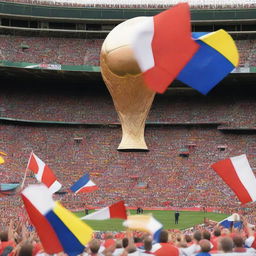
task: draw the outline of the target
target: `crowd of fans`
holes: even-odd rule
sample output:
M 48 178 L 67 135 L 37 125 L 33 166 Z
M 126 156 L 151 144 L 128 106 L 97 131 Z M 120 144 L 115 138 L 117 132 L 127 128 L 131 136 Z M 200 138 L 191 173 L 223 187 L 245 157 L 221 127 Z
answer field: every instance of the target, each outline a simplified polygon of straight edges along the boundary
M 36 183 L 34 176 L 26 168 L 29 155 L 32 150 L 54 171 L 62 187 L 63 194 L 55 194 L 55 199 L 61 200 L 64 206 L 70 209 L 79 209 L 103 207 L 123 199 L 128 206 L 156 207 L 173 207 L 181 209 L 185 207 L 199 207 L 214 208 L 218 211 L 229 213 L 243 210 L 235 195 L 214 171 L 209 167 L 212 163 L 225 158 L 246 153 L 252 168 L 256 167 L 256 143 L 254 134 L 223 133 L 210 124 L 217 123 L 236 128 L 255 128 L 255 97 L 245 92 L 238 94 L 211 95 L 206 98 L 198 95 L 189 95 L 169 92 L 165 95 L 157 95 L 147 120 L 152 123 L 168 123 L 174 126 L 147 127 L 145 135 L 150 152 L 132 152 L 118 153 L 116 149 L 122 136 L 120 127 L 115 128 L 105 127 L 92 128 L 75 126 L 71 127 L 53 126 L 33 126 L 5 124 L 0 124 L 0 151 L 6 151 L 5 163 L 0 166 L 0 183 L 22 182 L 26 171 L 25 185 Z M 66 91 L 50 92 L 46 90 L 37 92 L 23 87 L 21 91 L 3 87 L 0 96 L 0 116 L 20 119 L 44 121 L 55 121 L 108 124 L 119 122 L 110 95 L 103 91 Z M 101 40 L 59 39 L 3 36 L 1 42 L 1 58 L 6 60 L 39 63 L 55 63 L 75 65 L 98 65 Z M 0 194 L 0 219 L 1 231 L 6 228 L 5 224 L 10 222 L 8 244 L 13 250 L 13 255 L 21 255 L 23 246 L 34 255 L 43 249 L 35 232 L 31 232 L 31 226 L 28 224 L 19 194 L 9 195 Z M 172 244 L 182 255 L 190 256 L 208 248 L 211 243 L 204 240 L 195 242 L 197 250 L 190 254 L 190 241 L 185 239 L 185 234 L 191 236 L 200 230 L 203 235 L 202 227 L 196 227 L 194 233 L 190 230 L 185 233 L 170 232 L 169 237 Z M 128 236 L 127 248 L 120 248 L 121 253 L 112 252 L 121 243 L 115 240 L 109 249 L 102 247 L 104 236 L 92 241 L 88 247 L 99 247 L 107 255 L 129 255 L 133 252 L 139 255 L 139 250 L 134 244 L 133 240 Z M 74 195 L 69 187 L 85 173 L 89 173 L 92 179 L 100 189 L 89 194 Z M 238 41 L 242 59 L 241 66 L 255 65 L 255 40 Z M 214 248 L 218 255 L 235 250 L 236 236 L 242 237 L 242 246 L 249 233 L 234 231 L 231 236 L 223 231 L 222 235 L 226 238 L 220 248 Z M 254 203 L 246 207 L 247 220 L 251 223 L 255 223 Z M 3 252 L 6 233 L 0 231 L 0 256 Z M 146 189 L 135 189 L 138 181 L 148 184 Z M 213 232 L 214 226 L 203 226 L 209 231 Z M 141 244 L 147 241 L 141 233 Z M 187 154 L 180 154 L 185 147 Z M 196 125 L 188 126 L 189 122 Z M 199 123 L 209 124 L 205 126 Z M 174 124 L 184 124 L 179 126 Z
M 0 38 L 0 60 L 6 60 L 16 62 L 22 62 L 54 64 L 79 65 L 88 65 L 99 66 L 99 59 L 100 51 L 103 40 L 101 39 L 90 39 L 60 38 L 38 37 L 12 36 L 1 35 Z M 239 51 L 240 59 L 240 67 L 245 67 L 256 66 L 256 40 L 237 40 L 236 43 Z
M 88 124 L 109 124 L 118 122 L 118 117 L 112 100 L 105 87 L 102 83 L 102 87 L 94 90 L 90 89 L 71 88 L 67 89 L 57 90 L 46 88 L 41 89 L 37 87 L 36 90 L 32 88 L 25 88 L 16 90 L 6 87 L 2 88 L 0 98 L 0 117 L 41 121 L 51 121 L 78 122 Z M 255 127 L 255 113 L 256 103 L 254 97 L 249 88 L 239 93 L 239 97 L 235 94 L 234 90 L 226 92 L 222 91 L 216 95 L 214 93 L 210 94 L 206 97 L 198 94 L 190 95 L 185 93 L 181 96 L 179 90 L 169 91 L 162 95 L 156 95 L 148 117 L 146 122 L 155 123 L 163 123 L 178 124 L 195 123 L 212 124 L 216 123 L 235 128 L 251 128 Z M 221 88 L 221 86 L 217 86 L 216 91 Z
M 140 2 L 135 0 L 129 1 L 125 0 L 119 1 L 113 1 L 91 0 L 92 1 L 84 0 L 2 0 L 4 1 L 22 3 L 38 5 L 66 6 L 79 7 L 102 8 L 129 8 L 133 9 L 140 8 L 150 9 L 163 8 L 168 8 L 176 4 L 181 1 L 173 0 L 156 1 L 140 0 Z M 214 9 L 218 8 L 220 9 L 249 8 L 255 8 L 256 6 L 255 2 L 252 0 L 241 1 L 239 0 L 207 0 L 209 1 L 201 0 L 189 0 L 189 5 L 190 3 L 191 8 L 198 9 Z
M 5 151 L 9 153 L 4 164 L 0 165 L 2 183 L 22 182 L 29 155 L 32 150 L 54 171 L 66 194 L 55 196 L 61 200 L 65 206 L 71 209 L 81 209 L 99 207 L 103 207 L 123 199 L 128 206 L 157 207 L 195 207 L 204 205 L 208 207 L 213 207 L 220 211 L 229 212 L 240 207 L 240 204 L 233 193 L 210 167 L 211 164 L 225 158 L 246 153 L 252 167 L 256 166 L 255 152 L 247 153 L 254 140 L 254 135 L 241 136 L 237 134 L 224 134 L 214 128 L 190 127 L 170 128 L 166 127 L 148 128 L 146 132 L 146 140 L 151 152 L 139 153 L 133 152 L 117 153 L 116 149 L 120 141 L 122 131 L 110 128 L 80 128 L 8 126 L 1 126 L 0 133 Z M 98 186 L 100 190 L 90 193 L 76 195 L 70 191 L 70 186 L 86 173 L 90 173 L 92 179 Z M 187 146 L 192 140 L 195 145 L 194 149 L 189 150 L 189 156 L 180 156 L 180 149 Z M 14 196 L 5 196 L 1 202 L 5 205 L 10 202 L 20 205 L 19 198 Z M 148 187 L 144 189 L 136 189 L 137 182 L 133 180 L 134 175 L 139 181 L 147 183 Z M 36 183 L 34 176 L 26 180 L 25 185 Z M 224 142 L 227 148 L 222 152 L 218 149 L 219 144 Z M 73 139 L 78 134 L 84 139 L 78 143 Z M 11 209 L 6 205 L 5 209 Z M 32 176 L 29 171 L 28 176 Z M 165 201 L 169 201 L 168 206 Z
M 7 36 L 6 36 L 1 35 L 0 38 L 0 45 L 1 51 L 0 56 L 1 60 L 6 60 L 14 62 L 27 62 L 41 64 L 53 64 L 76 65 L 86 65 L 99 66 L 99 59 L 100 51 L 103 40 L 98 39 L 96 40 L 90 39 L 62 38 L 36 37 Z
M 113 127 L 104 126 L 105 124 L 119 122 L 110 96 L 106 90 L 79 90 L 79 94 L 75 88 L 54 91 L 45 87 L 43 92 L 25 87 L 18 89 L 1 87 L 0 103 L 1 117 L 6 117 L 22 119 L 79 122 L 87 124 L 94 123 L 103 124 L 99 127 L 75 126 L 54 126 L 48 125 L 42 126 L 7 124 L 0 124 L 1 150 L 8 154 L 5 158 L 6 162 L 0 166 L 0 173 L 1 183 L 21 183 L 23 178 L 29 155 L 32 150 L 48 165 L 53 169 L 59 181 L 63 186 L 62 191 L 67 193 L 55 196 L 67 207 L 71 209 L 81 209 L 99 207 L 103 207 L 123 199 L 129 207 L 135 207 L 139 205 L 143 207 L 198 207 L 204 206 L 228 213 L 238 209 L 240 205 L 236 197 L 215 172 L 210 168 L 211 164 L 221 159 L 246 153 L 252 167 L 256 167 L 256 143 L 254 134 L 224 133 L 218 130 L 216 123 L 238 128 L 246 127 L 252 129 L 255 125 L 255 103 L 254 96 L 246 89 L 237 93 L 231 91 L 212 94 L 206 97 L 187 93 L 180 94 L 180 90 L 168 91 L 165 95 L 157 95 L 147 121 L 157 124 L 163 122 L 172 126 L 147 126 L 145 133 L 145 138 L 150 151 L 137 153 L 133 152 L 118 153 L 116 149 L 121 139 L 121 126 Z M 85 173 L 89 173 L 93 181 L 99 186 L 99 190 L 89 194 L 75 195 L 69 190 L 70 186 Z M 6 218 L 13 213 L 10 203 L 20 208 L 21 204 L 19 196 L 12 195 L 0 197 L 1 208 L 5 209 L 1 217 Z M 25 184 L 36 183 L 35 177 L 28 172 Z M 141 189 L 135 188 L 139 181 L 147 184 L 147 188 Z M 187 153 L 182 155 L 184 148 Z M 252 204 L 249 209 L 255 206 Z
M 166 256 L 209 256 L 213 255 L 218 256 L 251 256 L 256 254 L 255 231 L 248 222 L 247 217 L 241 216 L 243 224 L 241 228 L 235 228 L 231 225 L 230 229 L 221 226 L 212 221 L 205 222 L 205 223 L 183 231 L 175 230 L 160 230 L 158 241 L 154 241 L 151 233 L 138 231 L 114 232 L 95 232 L 93 238 L 89 242 L 81 255 L 85 256 L 89 255 L 100 256 L 126 256 L 130 255 L 137 256 L 149 255 Z M 43 245 L 34 229 L 26 218 L 19 218 L 18 221 L 11 220 L 9 226 L 5 225 L 0 233 L 0 251 L 1 255 L 33 256 L 36 255 L 45 255 Z M 67 254 L 59 253 L 63 256 Z

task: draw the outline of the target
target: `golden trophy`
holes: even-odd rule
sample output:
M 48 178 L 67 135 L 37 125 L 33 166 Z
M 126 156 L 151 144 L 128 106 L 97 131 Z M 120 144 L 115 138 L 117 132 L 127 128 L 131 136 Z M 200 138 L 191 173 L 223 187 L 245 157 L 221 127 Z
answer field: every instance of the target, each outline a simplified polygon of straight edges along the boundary
M 101 72 L 105 83 L 111 95 L 122 126 L 122 140 L 117 150 L 124 151 L 147 151 L 148 149 L 144 138 L 145 122 L 154 98 L 155 92 L 149 89 L 144 83 L 142 76 L 142 74 L 130 45 L 131 36 L 136 25 L 147 17 L 136 17 L 120 24 L 113 29 L 108 35 L 103 43 L 101 51 L 100 60 Z

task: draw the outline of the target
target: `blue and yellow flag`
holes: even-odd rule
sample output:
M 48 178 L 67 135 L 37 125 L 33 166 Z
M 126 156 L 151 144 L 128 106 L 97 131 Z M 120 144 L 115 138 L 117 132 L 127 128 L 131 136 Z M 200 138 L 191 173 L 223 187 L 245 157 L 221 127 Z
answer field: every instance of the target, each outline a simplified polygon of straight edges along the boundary
M 239 56 L 237 48 L 234 41 L 230 35 L 224 30 L 220 29 L 220 30 L 213 32 L 204 32 L 192 33 L 193 38 L 200 46 L 199 50 L 195 54 L 187 64 L 178 75 L 177 79 L 202 93 L 202 94 L 206 94 L 226 76 L 231 72 L 238 66 L 239 62 Z
M 31 185 L 22 191 L 22 197 L 24 204 L 32 223 L 36 229 L 46 253 L 51 254 L 60 252 L 64 252 L 70 256 L 74 256 L 82 253 L 86 245 L 92 238 L 93 231 L 90 226 L 89 226 L 82 221 L 58 202 L 53 201 L 52 194 L 45 185 L 41 184 L 42 185 Z

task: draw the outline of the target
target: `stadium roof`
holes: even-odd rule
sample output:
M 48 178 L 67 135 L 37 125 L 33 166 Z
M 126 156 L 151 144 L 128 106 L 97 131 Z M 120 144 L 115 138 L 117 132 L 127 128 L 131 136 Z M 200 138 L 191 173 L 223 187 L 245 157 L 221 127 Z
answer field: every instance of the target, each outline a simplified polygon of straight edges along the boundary
M 122 5 L 130 6 L 147 5 L 145 6 L 162 5 L 167 6 L 176 4 L 180 2 L 187 2 L 192 6 L 201 6 L 201 7 L 210 5 L 211 6 L 226 6 L 224 5 L 233 6 L 242 6 L 246 7 L 255 6 L 256 2 L 255 0 L 31 0 L 33 4 L 33 2 L 38 3 L 43 2 L 41 3 L 49 2 L 49 4 L 59 4 L 63 3 L 68 4 L 92 5 L 112 5 L 119 6 L 117 5 L 124 6 Z

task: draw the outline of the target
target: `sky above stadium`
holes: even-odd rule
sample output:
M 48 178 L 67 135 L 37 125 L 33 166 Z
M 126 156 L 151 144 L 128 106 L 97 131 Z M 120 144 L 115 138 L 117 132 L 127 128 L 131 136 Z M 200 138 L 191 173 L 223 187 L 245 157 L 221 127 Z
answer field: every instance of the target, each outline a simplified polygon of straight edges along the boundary
M 198 6 L 208 5 L 252 5 L 256 4 L 256 0 L 47 0 L 50 2 L 59 3 L 63 2 L 67 3 L 71 3 L 90 4 L 100 4 L 121 5 L 123 4 L 128 5 L 146 5 L 144 4 L 152 5 L 156 4 L 171 5 L 176 4 L 180 2 L 187 2 L 191 5 L 200 5 Z

